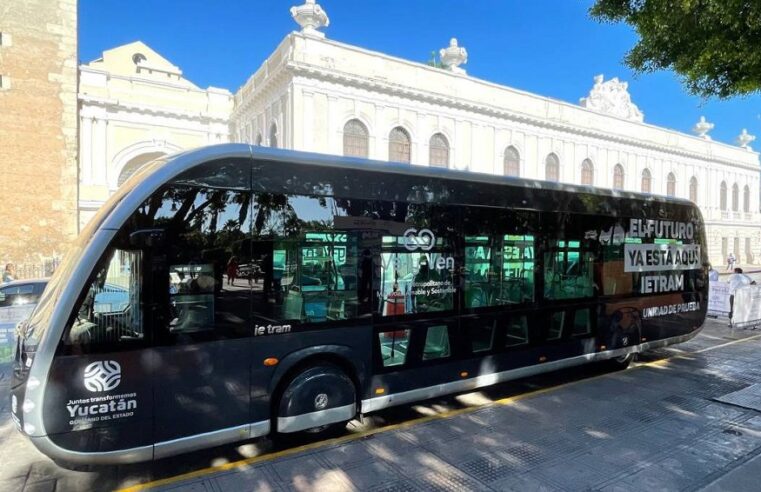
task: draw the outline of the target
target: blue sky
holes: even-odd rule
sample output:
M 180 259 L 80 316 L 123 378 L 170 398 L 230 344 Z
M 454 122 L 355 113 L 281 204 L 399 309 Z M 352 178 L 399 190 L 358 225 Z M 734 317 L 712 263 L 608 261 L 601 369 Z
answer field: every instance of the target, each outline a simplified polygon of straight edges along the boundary
M 591 0 L 399 0 L 318 0 L 330 17 L 331 25 L 324 31 L 328 38 L 415 61 L 425 62 L 433 51 L 446 46 L 453 35 L 469 52 L 469 61 L 465 67 L 472 76 L 550 97 L 575 103 L 589 92 L 594 74 L 603 73 L 606 79 L 616 76 L 628 82 L 633 100 L 644 113 L 646 122 L 688 133 L 701 115 L 717 125 L 711 134 L 715 140 L 732 143 L 743 127 L 761 139 L 761 96 L 707 101 L 688 95 L 674 73 L 662 72 L 637 77 L 621 63 L 623 56 L 637 39 L 629 26 L 601 24 L 591 20 L 587 14 Z M 303 0 L 129 0 L 79 0 L 79 56 L 83 63 L 100 57 L 101 51 L 136 40 L 142 40 L 182 69 L 186 77 L 201 87 L 212 85 L 236 91 L 290 31 L 299 29 L 290 17 L 289 8 Z

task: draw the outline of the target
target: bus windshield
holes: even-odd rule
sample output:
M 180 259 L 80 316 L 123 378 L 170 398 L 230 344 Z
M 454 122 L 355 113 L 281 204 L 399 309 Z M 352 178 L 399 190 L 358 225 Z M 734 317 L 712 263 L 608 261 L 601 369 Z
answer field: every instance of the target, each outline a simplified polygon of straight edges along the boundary
M 81 261 L 82 255 L 104 221 L 128 193 L 148 176 L 167 161 L 164 157 L 147 163 L 137 172 L 130 177 L 99 209 L 86 225 L 65 255 L 63 260 L 54 273 L 21 335 L 26 347 L 33 347 L 39 345 L 47 329 L 49 319 L 61 293 L 66 285 L 66 281 L 71 275 L 74 269 Z

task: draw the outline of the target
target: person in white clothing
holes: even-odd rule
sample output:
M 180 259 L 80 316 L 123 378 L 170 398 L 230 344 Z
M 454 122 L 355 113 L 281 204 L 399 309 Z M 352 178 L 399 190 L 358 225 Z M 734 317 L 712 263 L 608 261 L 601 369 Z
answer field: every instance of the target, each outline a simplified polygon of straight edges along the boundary
M 730 312 L 729 317 L 731 326 L 731 322 L 733 314 L 734 298 L 736 290 L 743 287 L 757 284 L 748 275 L 744 274 L 742 268 L 734 268 L 734 273 L 729 277 L 730 307 Z
M 709 271 L 708 273 L 709 281 L 718 281 L 719 279 L 719 272 L 711 267 L 710 265 L 709 267 Z

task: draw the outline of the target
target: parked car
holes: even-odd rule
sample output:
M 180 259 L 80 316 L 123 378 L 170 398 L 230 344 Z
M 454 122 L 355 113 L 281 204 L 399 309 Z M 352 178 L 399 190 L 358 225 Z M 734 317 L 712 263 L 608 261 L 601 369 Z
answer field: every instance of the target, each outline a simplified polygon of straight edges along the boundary
M 45 279 L 28 279 L 13 281 L 0 285 L 0 363 L 8 361 L 12 358 L 15 342 L 15 328 L 17 324 L 29 316 L 32 312 L 49 281 Z

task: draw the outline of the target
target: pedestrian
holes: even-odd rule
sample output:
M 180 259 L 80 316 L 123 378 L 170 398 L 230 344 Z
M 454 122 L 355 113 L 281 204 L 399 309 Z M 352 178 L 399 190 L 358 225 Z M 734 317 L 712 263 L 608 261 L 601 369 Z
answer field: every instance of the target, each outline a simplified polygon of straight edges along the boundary
M 733 252 L 730 252 L 727 258 L 727 271 L 731 271 L 735 268 L 736 258 Z
M 729 291 L 730 295 L 729 299 L 730 303 L 730 311 L 729 315 L 730 321 L 730 326 L 732 326 L 733 311 L 735 294 L 737 290 L 743 287 L 757 284 L 748 275 L 744 274 L 742 268 L 738 267 L 734 269 L 734 273 L 730 276 L 729 283 Z
M 237 275 L 238 267 L 238 261 L 237 256 L 231 256 L 227 264 L 226 272 L 227 274 L 227 285 L 234 285 L 235 280 Z
M 708 275 L 709 281 L 718 281 L 719 279 L 719 273 L 718 271 L 714 269 L 709 264 L 709 270 Z
M 2 282 L 5 283 L 10 282 L 16 279 L 16 277 L 15 266 L 11 263 L 7 263 L 4 270 L 3 274 L 3 278 Z

